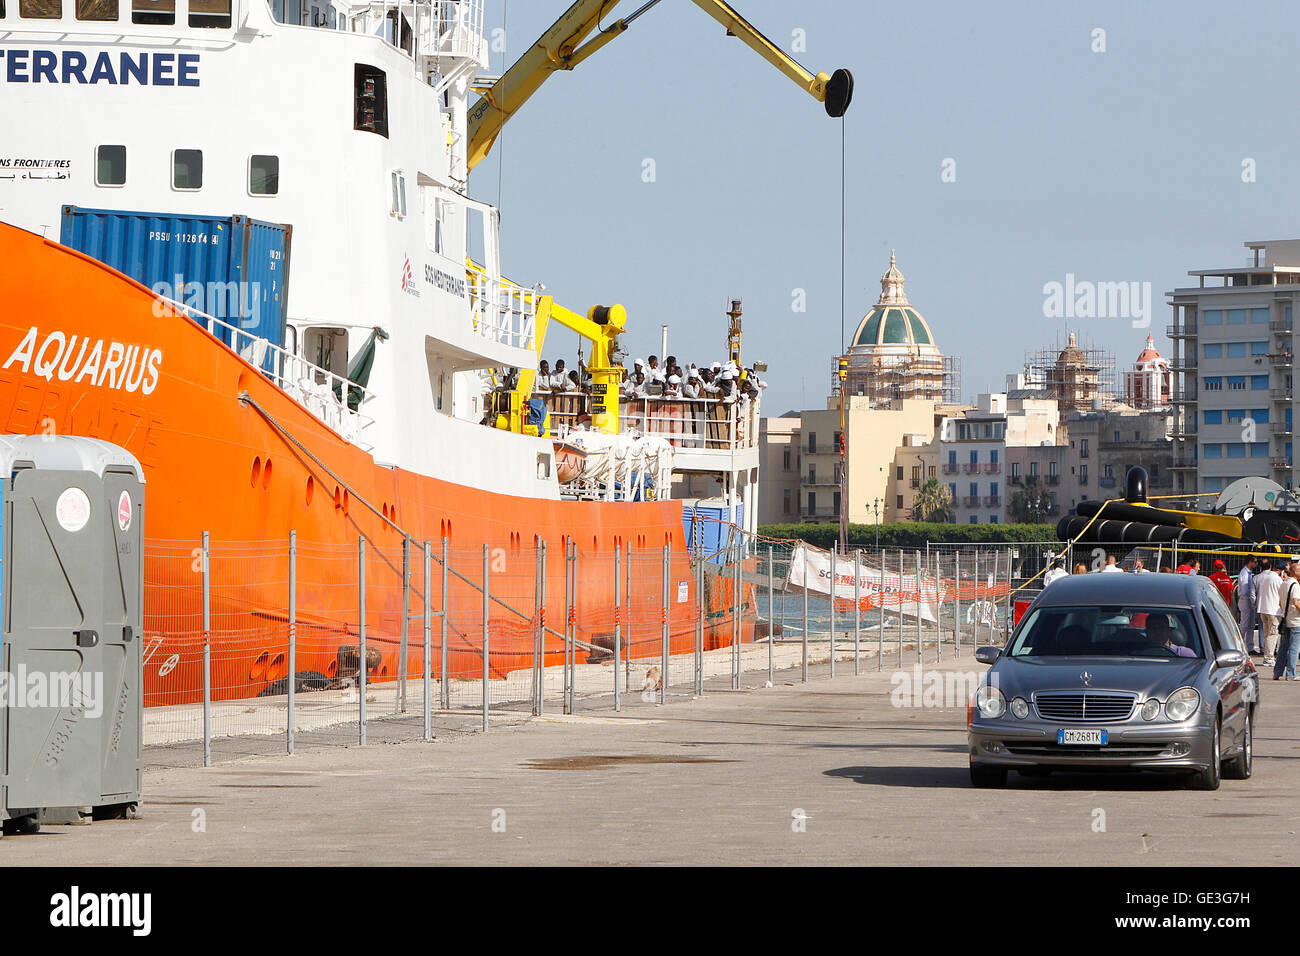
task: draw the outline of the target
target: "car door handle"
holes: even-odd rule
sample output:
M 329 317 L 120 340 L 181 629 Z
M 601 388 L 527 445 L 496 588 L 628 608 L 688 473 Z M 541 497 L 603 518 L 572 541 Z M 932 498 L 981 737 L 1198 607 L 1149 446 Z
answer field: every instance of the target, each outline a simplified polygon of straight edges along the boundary
M 89 629 L 82 629 L 74 632 L 77 647 L 94 647 L 98 645 L 99 641 L 99 636 L 97 631 Z

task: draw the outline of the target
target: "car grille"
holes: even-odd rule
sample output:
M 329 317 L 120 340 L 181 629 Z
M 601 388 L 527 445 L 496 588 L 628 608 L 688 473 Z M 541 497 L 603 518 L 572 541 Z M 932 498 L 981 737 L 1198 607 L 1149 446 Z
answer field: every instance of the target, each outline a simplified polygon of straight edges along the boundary
M 1132 714 L 1136 699 L 1135 695 L 1091 692 L 1063 692 L 1059 693 L 1038 693 L 1033 698 L 1040 718 L 1051 720 L 1090 722 L 1123 721 Z
M 1018 743 L 1006 742 L 1006 748 L 1009 753 L 1019 756 L 1050 757 L 1098 757 L 1115 759 L 1152 757 L 1160 755 L 1168 748 L 1167 744 L 1131 744 L 1096 746 L 1088 745 L 1063 745 L 1052 743 Z

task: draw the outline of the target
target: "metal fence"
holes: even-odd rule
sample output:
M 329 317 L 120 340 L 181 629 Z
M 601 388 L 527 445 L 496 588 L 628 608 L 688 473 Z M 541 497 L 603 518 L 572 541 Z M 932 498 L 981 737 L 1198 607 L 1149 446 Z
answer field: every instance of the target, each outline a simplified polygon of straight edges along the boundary
M 1066 545 L 1060 542 L 929 545 L 923 549 L 865 548 L 827 553 L 792 542 L 759 538 L 726 524 L 707 549 L 697 539 L 692 554 L 654 544 L 587 549 L 570 540 L 497 548 L 398 539 L 343 546 L 304 542 L 149 541 L 146 548 L 145 734 L 154 762 L 166 762 L 169 747 L 186 763 L 253 754 L 290 751 L 305 743 L 350 746 L 381 740 L 428 740 L 451 720 L 486 731 L 496 717 L 571 713 L 701 696 L 711 680 L 738 689 L 746 672 L 807 680 L 813 667 L 835 674 L 935 662 L 1006 640 L 1017 603 L 1034 597 L 1053 554 L 1095 566 L 1108 551 L 1130 564 L 1143 552 L 1132 545 Z M 1173 556 L 1153 549 L 1148 562 L 1171 561 Z

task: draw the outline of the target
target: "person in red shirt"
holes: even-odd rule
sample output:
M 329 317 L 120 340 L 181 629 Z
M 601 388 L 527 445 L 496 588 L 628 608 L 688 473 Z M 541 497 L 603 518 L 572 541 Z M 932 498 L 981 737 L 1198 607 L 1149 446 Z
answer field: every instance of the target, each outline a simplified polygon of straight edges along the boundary
M 1231 608 L 1232 601 L 1232 593 L 1234 585 L 1233 578 L 1226 573 L 1225 563 L 1220 559 L 1216 559 L 1213 563 L 1213 571 L 1209 577 Z
M 1187 575 L 1191 575 L 1194 573 L 1190 564 L 1181 564 L 1176 568 L 1174 573 Z

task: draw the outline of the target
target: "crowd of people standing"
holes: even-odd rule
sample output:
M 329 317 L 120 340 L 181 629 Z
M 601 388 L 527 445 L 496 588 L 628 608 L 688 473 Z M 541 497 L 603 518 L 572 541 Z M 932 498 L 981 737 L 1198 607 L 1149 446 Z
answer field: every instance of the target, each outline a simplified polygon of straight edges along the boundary
M 742 368 L 734 362 L 715 362 L 701 368 L 692 363 L 683 369 L 674 355 L 667 356 L 662 363 L 657 356 L 651 355 L 648 360 L 635 359 L 621 386 L 621 395 L 626 400 L 649 398 L 676 399 L 686 401 L 714 398 L 725 403 L 746 403 L 757 398 L 767 384 L 759 378 L 756 367 Z M 553 369 L 547 360 L 540 361 L 534 388 L 534 395 L 590 393 L 592 381 L 589 371 L 579 358 L 578 369 L 566 369 L 565 359 L 557 359 Z

